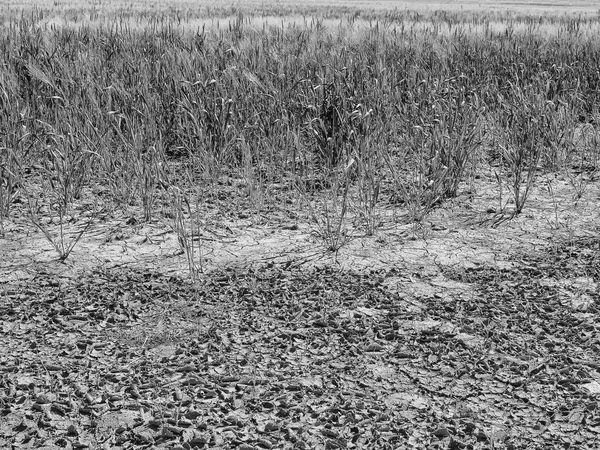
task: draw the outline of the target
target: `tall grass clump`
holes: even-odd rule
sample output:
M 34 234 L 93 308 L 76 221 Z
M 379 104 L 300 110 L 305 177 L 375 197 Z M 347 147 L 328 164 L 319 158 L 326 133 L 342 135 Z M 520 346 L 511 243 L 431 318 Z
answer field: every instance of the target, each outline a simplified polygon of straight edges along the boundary
M 101 185 L 116 207 L 138 207 L 147 221 L 163 203 L 173 201 L 164 188 L 175 180 L 198 179 L 209 189 L 223 177 L 245 177 L 252 195 L 276 182 L 293 189 L 312 184 L 311 195 L 336 196 L 338 204 L 355 204 L 356 208 L 340 208 L 346 218 L 352 210 L 361 217 L 367 234 L 375 233 L 379 205 L 384 195 L 396 198 L 398 207 L 408 208 L 414 220 L 421 220 L 434 206 L 460 194 L 461 184 L 481 159 L 483 123 L 499 136 L 500 148 L 491 149 L 504 160 L 502 175 L 510 183 L 518 212 L 522 211 L 538 170 L 554 170 L 567 164 L 580 122 L 590 122 L 600 102 L 598 17 L 542 17 L 452 13 L 419 15 L 406 12 L 318 12 L 277 20 L 247 11 L 223 9 L 191 11 L 186 15 L 174 10 L 146 14 L 129 12 L 103 16 L 88 10 L 86 21 L 76 10 L 65 10 L 61 24 L 53 24 L 56 13 L 42 9 L 24 14 L 6 16 L 0 35 L 0 215 L 4 218 L 24 179 L 23 167 L 40 164 L 52 181 L 52 187 L 66 204 L 92 184 Z M 182 169 L 195 175 L 172 177 Z

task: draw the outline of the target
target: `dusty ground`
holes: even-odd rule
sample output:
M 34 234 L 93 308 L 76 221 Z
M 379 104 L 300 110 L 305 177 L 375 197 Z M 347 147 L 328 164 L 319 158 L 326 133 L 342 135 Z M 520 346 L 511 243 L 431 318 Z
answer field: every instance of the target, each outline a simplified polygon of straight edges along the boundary
M 449 448 L 598 448 L 600 444 L 600 323 L 598 319 L 600 292 L 599 182 L 590 179 L 581 200 L 574 202 L 575 190 L 565 178 L 540 178 L 521 217 L 501 221 L 496 185 L 484 177 L 428 216 L 423 224 L 409 224 L 402 209 L 383 204 L 380 210 L 381 225 L 374 237 L 366 237 L 349 222 L 351 239 L 336 255 L 326 251 L 308 214 L 292 195 L 282 208 L 267 199 L 259 211 L 232 182 L 203 214 L 202 273 L 196 285 L 189 284 L 187 264 L 168 215 L 157 213 L 149 223 L 140 222 L 140 210 L 99 215 L 65 262 L 56 261 L 56 251 L 23 213 L 4 220 L 0 256 L 0 448 Z M 85 225 L 89 205 L 83 200 L 70 228 Z M 56 236 L 58 226 L 46 225 Z

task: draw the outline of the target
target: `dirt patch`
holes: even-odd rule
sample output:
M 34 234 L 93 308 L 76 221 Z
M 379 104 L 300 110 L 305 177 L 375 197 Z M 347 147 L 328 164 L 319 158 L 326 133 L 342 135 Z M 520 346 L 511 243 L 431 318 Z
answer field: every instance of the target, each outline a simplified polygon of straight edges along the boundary
M 6 222 L 0 252 L 5 256 L 0 265 L 0 368 L 1 446 L 17 445 L 23 448 L 208 448 L 471 448 L 596 447 L 600 424 L 597 401 L 600 390 L 600 331 L 598 323 L 600 249 L 596 185 L 577 205 L 562 209 L 541 188 L 535 192 L 525 214 L 511 221 L 496 221 L 486 212 L 496 200 L 491 189 L 481 182 L 477 201 L 465 195 L 433 212 L 423 225 L 395 222 L 392 208 L 381 211 L 383 226 L 373 238 L 356 235 L 335 255 L 327 252 L 307 217 L 299 214 L 292 228 L 286 212 L 225 220 L 204 235 L 204 273 L 195 285 L 187 280 L 186 261 L 167 217 L 146 224 L 133 223 L 128 215 L 106 218 L 84 235 L 66 262 L 58 262 L 51 245 L 23 219 Z M 558 180 L 553 193 L 569 198 L 568 185 Z

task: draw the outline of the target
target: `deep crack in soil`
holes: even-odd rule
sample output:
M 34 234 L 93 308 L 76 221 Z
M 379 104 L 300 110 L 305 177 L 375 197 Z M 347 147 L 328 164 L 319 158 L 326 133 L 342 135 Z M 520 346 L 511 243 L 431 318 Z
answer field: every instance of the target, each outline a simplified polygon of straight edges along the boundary
M 599 445 L 600 419 L 597 397 L 600 392 L 600 327 L 598 319 L 600 239 L 580 239 L 525 255 L 513 254 L 514 267 L 442 268 L 445 281 L 471 287 L 439 295 L 430 292 L 407 294 L 397 281 L 406 276 L 397 270 L 377 270 L 360 274 L 323 267 L 304 269 L 274 264 L 251 270 L 232 270 L 213 273 L 195 286 L 174 277 L 120 270 L 93 271 L 71 283 L 61 283 L 48 274 L 31 282 L 6 284 L 0 307 L 0 346 L 9 350 L 0 356 L 0 448 L 49 448 L 595 448 Z

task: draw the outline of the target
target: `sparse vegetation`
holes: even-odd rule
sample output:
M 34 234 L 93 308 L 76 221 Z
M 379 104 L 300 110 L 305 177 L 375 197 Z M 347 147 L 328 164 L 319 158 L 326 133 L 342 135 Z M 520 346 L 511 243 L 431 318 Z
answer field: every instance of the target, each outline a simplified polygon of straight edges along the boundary
M 467 169 L 477 172 L 482 152 L 500 156 L 503 166 L 499 171 L 511 187 L 515 215 L 521 212 L 539 170 L 556 170 L 572 157 L 577 117 L 587 122 L 597 108 L 599 94 L 597 71 L 600 56 L 599 21 L 598 17 L 490 18 L 484 15 L 384 13 L 362 20 L 359 14 L 284 20 L 278 26 L 250 12 L 241 12 L 201 29 L 193 28 L 193 18 L 170 15 L 155 19 L 68 23 L 53 26 L 46 11 L 38 10 L 27 15 L 8 17 L 0 33 L 0 47 L 4 63 L 0 69 L 2 113 L 0 120 L 2 157 L 1 216 L 8 214 L 10 199 L 28 190 L 16 168 L 38 165 L 45 167 L 65 201 L 79 194 L 84 185 L 108 183 L 114 205 L 141 204 L 145 221 L 150 219 L 161 198 L 161 181 L 176 163 L 196 172 L 200 166 L 203 183 L 215 184 L 222 175 L 243 173 L 250 191 L 262 190 L 275 180 L 287 179 L 289 189 L 294 189 L 299 161 L 326 186 L 333 172 L 356 161 L 352 183 L 359 189 L 355 199 L 367 234 L 375 233 L 374 211 L 386 192 L 392 192 L 397 206 L 411 209 L 413 219 L 420 220 L 433 207 L 458 194 Z M 496 149 L 481 146 L 482 123 L 499 136 Z M 597 145 L 586 158 L 596 165 Z

